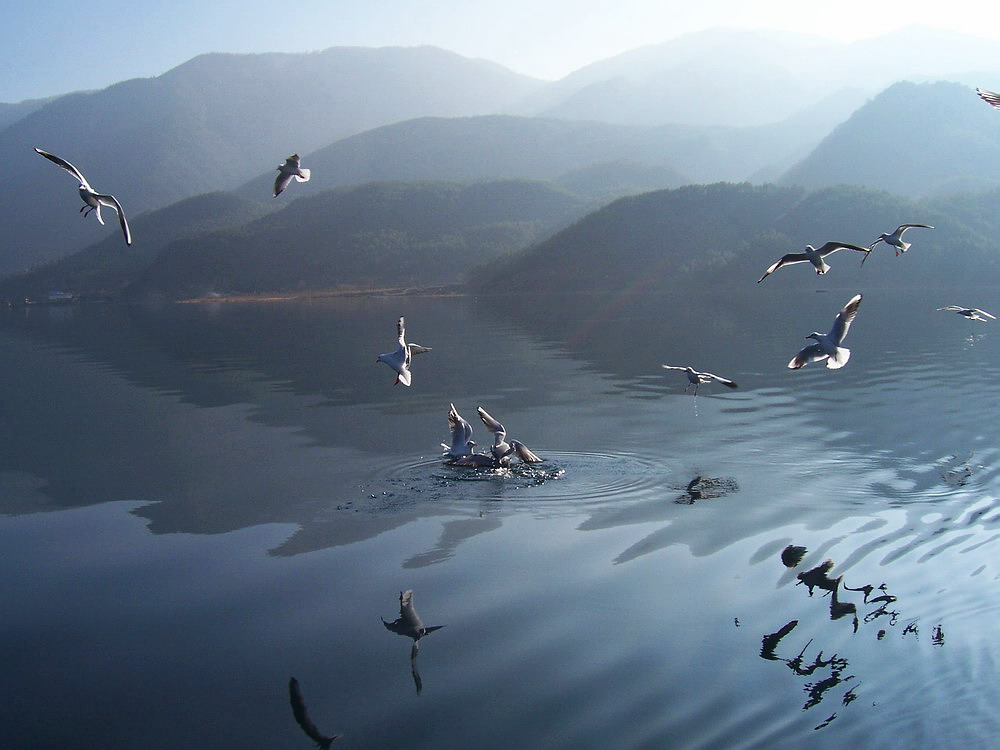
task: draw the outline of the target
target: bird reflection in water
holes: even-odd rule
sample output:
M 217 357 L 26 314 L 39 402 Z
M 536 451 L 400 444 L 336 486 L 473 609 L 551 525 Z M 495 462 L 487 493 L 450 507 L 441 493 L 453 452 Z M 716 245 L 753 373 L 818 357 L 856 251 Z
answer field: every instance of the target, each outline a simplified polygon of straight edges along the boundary
M 844 582 L 844 576 L 831 577 L 830 572 L 835 565 L 830 559 L 797 574 L 797 585 L 805 586 L 811 598 L 817 590 L 830 594 L 829 615 L 831 622 L 850 618 L 853 633 L 857 633 L 862 624 L 878 623 L 880 627 L 875 638 L 880 641 L 884 639 L 887 627 L 895 627 L 900 619 L 900 612 L 894 607 L 897 597 L 888 592 L 885 582 L 879 585 L 867 584 L 852 588 Z M 807 657 L 814 640 L 810 638 L 796 655 L 789 657 L 778 655 L 782 640 L 799 626 L 799 620 L 791 620 L 775 632 L 763 635 L 760 655 L 763 659 L 782 662 L 795 674 L 804 677 L 816 676 L 821 679 L 804 683 L 803 688 L 807 695 L 803 711 L 819 705 L 829 691 L 841 684 L 856 680 L 845 689 L 840 703 L 845 707 L 857 699 L 857 677 L 848 671 L 848 660 L 836 653 L 826 657 L 822 649 Z M 806 547 L 789 545 L 781 551 L 781 562 L 787 568 L 797 568 L 807 553 Z M 932 640 L 933 645 L 944 645 L 944 634 L 940 624 L 933 629 Z M 918 634 L 916 621 L 911 621 L 902 630 L 902 636 Z M 836 711 L 814 728 L 819 730 L 829 725 L 838 716 Z M 854 594 L 861 594 L 860 601 L 855 596 L 850 600 Z
M 411 664 L 411 671 L 417 694 L 422 692 L 422 682 L 416 662 L 420 639 L 426 635 L 444 627 L 443 625 L 426 627 L 416 612 L 413 603 L 413 594 L 412 590 L 401 591 L 399 596 L 400 606 L 400 616 L 392 622 L 382 621 L 385 628 L 397 634 L 411 638 L 413 641 L 410 658 Z
M 298 682 L 294 676 L 289 679 L 289 695 L 291 707 L 295 720 L 306 735 L 315 742 L 316 747 L 326 750 L 341 735 L 337 734 L 330 736 L 323 734 L 317 727 L 308 714 Z

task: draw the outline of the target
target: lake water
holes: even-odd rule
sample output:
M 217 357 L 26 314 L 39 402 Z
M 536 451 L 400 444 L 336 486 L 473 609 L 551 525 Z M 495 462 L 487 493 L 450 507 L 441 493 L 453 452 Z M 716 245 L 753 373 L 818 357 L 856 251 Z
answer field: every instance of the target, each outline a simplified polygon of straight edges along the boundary
M 313 722 L 345 748 L 691 748 L 996 747 L 1000 685 L 995 645 L 1000 607 L 1000 481 L 998 473 L 1000 322 L 976 323 L 934 308 L 953 303 L 1000 309 L 1000 289 L 868 291 L 846 342 L 854 354 L 844 370 L 784 367 L 812 330 L 826 330 L 855 288 L 783 296 L 758 286 L 740 297 L 727 290 L 691 297 L 626 290 L 609 298 L 378 298 L 295 303 L 30 308 L 0 314 L 0 661 L 3 665 L 0 742 L 2 748 L 309 748 L 288 704 L 288 679 L 295 675 Z M 496 473 L 448 467 L 439 460 L 450 401 L 471 422 L 481 447 L 490 441 L 474 411 L 481 404 L 546 461 Z M 393 387 L 393 373 L 374 357 L 394 348 L 395 319 L 406 315 L 409 340 L 434 348 L 415 359 L 412 388 Z M 384 627 L 399 615 L 399 592 L 409 589 L 425 626 L 446 626 L 423 637 L 411 662 L 411 640 Z M 707 384 L 693 397 L 682 374 L 659 369 L 663 362 L 692 365 L 736 379 L 738 391 Z

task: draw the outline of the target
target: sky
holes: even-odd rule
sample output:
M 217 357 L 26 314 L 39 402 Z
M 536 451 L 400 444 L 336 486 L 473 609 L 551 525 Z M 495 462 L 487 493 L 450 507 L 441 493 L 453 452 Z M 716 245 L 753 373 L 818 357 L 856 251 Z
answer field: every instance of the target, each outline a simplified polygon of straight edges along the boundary
M 953 0 L 947 3 L 920 0 L 842 0 L 835 4 L 797 0 L 662 0 L 492 0 L 298 0 L 149 0 L 37 0 L 33 3 L 14 1 L 0 4 L 0 24 L 7 63 L 0 68 L 0 102 L 13 102 L 79 90 L 101 88 L 121 80 L 159 75 L 197 55 L 208 52 L 308 52 L 336 46 L 434 45 L 471 57 L 485 58 L 534 77 L 555 80 L 589 63 L 639 47 L 713 27 L 768 28 L 814 34 L 846 42 L 877 36 L 911 25 L 931 26 L 1000 40 L 1000 11 L 979 0 Z

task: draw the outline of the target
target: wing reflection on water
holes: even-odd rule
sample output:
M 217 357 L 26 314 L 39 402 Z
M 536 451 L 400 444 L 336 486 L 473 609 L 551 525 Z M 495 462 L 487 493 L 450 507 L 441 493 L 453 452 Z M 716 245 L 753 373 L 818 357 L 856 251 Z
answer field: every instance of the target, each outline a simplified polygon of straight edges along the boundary
M 865 584 L 855 587 L 846 586 L 843 575 L 835 577 L 828 575 L 834 566 L 833 560 L 826 560 L 811 568 L 796 574 L 797 585 L 804 585 L 810 598 L 819 590 L 829 596 L 829 619 L 834 622 L 850 616 L 852 634 L 858 634 L 860 627 L 874 623 L 880 626 L 874 636 L 878 642 L 886 637 L 886 628 L 894 628 L 900 623 L 900 614 L 893 606 L 898 598 L 889 593 L 886 584 Z M 800 624 L 800 620 L 791 620 L 776 631 L 763 636 L 760 653 L 762 659 L 782 662 L 798 677 L 818 678 L 804 683 L 802 688 L 808 696 L 801 710 L 808 710 L 822 703 L 828 692 L 845 684 L 840 703 L 845 707 L 857 699 L 861 679 L 854 673 L 847 673 L 848 659 L 836 653 L 824 657 L 824 650 L 813 647 L 814 638 L 810 637 L 798 652 L 791 656 L 783 655 L 782 640 L 792 634 Z M 782 564 L 787 568 L 795 568 L 800 564 L 807 551 L 803 546 L 787 545 L 781 554 Z M 943 627 L 939 623 L 934 629 L 931 642 L 935 645 L 944 645 Z M 913 619 L 901 629 L 900 636 L 916 635 L 919 627 Z M 861 601 L 843 601 L 841 592 L 861 593 Z M 822 729 L 838 717 L 835 712 L 814 728 Z M 862 618 L 857 617 L 859 609 L 866 610 Z

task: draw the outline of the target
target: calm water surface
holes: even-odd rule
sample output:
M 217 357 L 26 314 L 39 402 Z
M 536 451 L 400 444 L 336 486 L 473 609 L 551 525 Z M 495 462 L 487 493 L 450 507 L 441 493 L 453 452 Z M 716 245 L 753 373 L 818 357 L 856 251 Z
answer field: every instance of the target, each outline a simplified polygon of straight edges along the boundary
M 692 748 L 995 747 L 1000 682 L 994 651 L 1000 602 L 998 447 L 1000 328 L 934 310 L 945 303 L 1000 308 L 1000 289 L 868 291 L 847 341 L 853 358 L 843 370 L 784 368 L 811 330 L 826 329 L 855 288 L 783 297 L 757 287 L 744 297 L 623 294 L 604 299 L 369 299 L 306 303 L 40 308 L 0 314 L 0 572 L 1 748 L 308 748 L 288 704 L 288 678 L 297 677 L 312 720 L 344 748 Z M 489 441 L 474 412 L 482 404 L 546 462 L 499 473 L 452 468 L 439 461 L 450 401 L 473 423 L 480 446 Z M 374 357 L 393 348 L 395 318 L 406 314 L 409 339 L 435 349 L 415 359 L 413 388 L 392 387 L 393 373 Z M 411 661 L 412 640 L 387 629 L 407 588 L 426 626 L 446 626 L 425 636 Z M 684 375 L 659 369 L 659 363 L 692 364 L 736 379 L 738 391 L 705 385 L 697 397 L 684 393 Z

